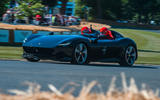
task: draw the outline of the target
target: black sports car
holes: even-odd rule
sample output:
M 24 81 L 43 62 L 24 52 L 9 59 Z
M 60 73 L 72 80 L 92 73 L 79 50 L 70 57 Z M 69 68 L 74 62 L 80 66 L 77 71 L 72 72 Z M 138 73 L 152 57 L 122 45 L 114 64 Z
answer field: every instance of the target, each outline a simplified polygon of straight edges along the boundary
M 135 62 L 138 56 L 136 43 L 132 40 L 133 39 L 123 37 L 120 33 L 113 31 L 111 31 L 114 37 L 114 39 L 110 40 L 111 39 L 106 39 L 106 36 L 101 35 L 100 36 L 98 31 L 94 31 L 94 33 L 93 34 L 75 35 L 38 35 L 34 34 L 30 36 L 24 40 L 23 47 L 24 51 L 23 56 L 25 58 L 29 61 L 36 62 L 40 60 L 41 59 L 49 59 L 61 61 L 70 61 L 71 63 L 78 64 L 87 64 L 92 61 L 101 62 L 117 62 L 121 65 L 126 66 L 132 66 Z

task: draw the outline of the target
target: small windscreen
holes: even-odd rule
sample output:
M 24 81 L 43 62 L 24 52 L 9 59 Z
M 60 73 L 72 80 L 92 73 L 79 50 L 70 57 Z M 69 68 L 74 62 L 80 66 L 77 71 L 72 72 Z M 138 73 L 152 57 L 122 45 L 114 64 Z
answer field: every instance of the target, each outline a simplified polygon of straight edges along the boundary
M 112 35 L 116 38 L 124 38 L 122 37 L 124 36 L 119 33 L 115 31 L 111 30 Z

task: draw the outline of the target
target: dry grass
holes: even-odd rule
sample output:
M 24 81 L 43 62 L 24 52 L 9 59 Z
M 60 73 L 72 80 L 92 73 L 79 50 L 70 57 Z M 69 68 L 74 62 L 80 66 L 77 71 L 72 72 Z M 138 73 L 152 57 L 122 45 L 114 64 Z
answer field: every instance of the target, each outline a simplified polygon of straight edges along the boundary
M 91 24 L 92 26 L 92 28 L 96 30 L 100 30 L 100 28 L 104 27 L 111 28 L 111 26 L 104 24 L 97 23 L 91 22 L 83 22 L 82 20 L 81 25 L 77 25 L 69 26 L 69 28 L 72 28 L 80 30 L 81 28 L 85 26 L 90 27 Z
M 15 25 L 0 23 L 0 29 L 15 30 L 25 30 L 40 31 L 49 31 L 53 32 L 51 31 L 58 32 L 73 31 L 75 30 L 76 31 L 80 30 L 82 27 L 86 26 L 90 27 L 91 23 L 93 25 L 93 29 L 99 30 L 101 28 L 105 26 L 105 27 L 110 28 L 110 26 L 103 24 L 94 23 L 88 22 L 81 22 L 81 25 L 66 26 L 52 26 L 46 27 L 31 25 Z
M 109 89 L 106 93 L 100 92 L 102 93 L 91 93 L 91 89 L 96 85 L 100 85 L 95 81 L 94 81 L 87 85 L 83 86 L 81 91 L 79 95 L 76 97 L 72 95 L 72 90 L 68 91 L 67 93 L 63 93 L 57 89 L 52 85 L 51 84 L 49 85 L 48 86 L 51 91 L 52 92 L 48 92 L 40 91 L 40 85 L 33 83 L 28 82 L 26 83 L 30 86 L 29 87 L 26 91 L 14 90 L 9 90 L 9 92 L 17 94 L 15 95 L 10 95 L 0 94 L 0 100 L 160 100 L 159 96 L 158 98 L 159 91 L 154 92 L 151 90 L 147 90 L 145 87 L 145 85 L 141 85 L 143 86 L 141 90 L 138 90 L 138 89 L 133 78 L 131 78 L 129 87 L 127 85 L 124 73 L 121 74 L 122 78 L 122 90 L 117 90 L 115 86 L 116 77 L 113 77 L 112 81 L 109 87 Z
M 71 31 L 67 29 L 57 28 L 46 27 L 31 25 L 12 25 L 8 24 L 0 23 L 0 29 L 14 30 L 27 30 L 40 31 L 51 31 L 58 32 L 69 31 Z

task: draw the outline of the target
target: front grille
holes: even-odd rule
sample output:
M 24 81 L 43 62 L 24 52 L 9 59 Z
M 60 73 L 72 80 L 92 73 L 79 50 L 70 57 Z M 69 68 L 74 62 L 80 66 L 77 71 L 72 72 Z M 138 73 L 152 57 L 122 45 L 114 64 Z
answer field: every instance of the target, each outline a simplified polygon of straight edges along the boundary
M 50 48 L 46 48 L 32 47 L 23 47 L 24 51 L 27 53 L 40 54 L 48 54 L 48 55 L 53 53 L 54 51 L 54 50 Z

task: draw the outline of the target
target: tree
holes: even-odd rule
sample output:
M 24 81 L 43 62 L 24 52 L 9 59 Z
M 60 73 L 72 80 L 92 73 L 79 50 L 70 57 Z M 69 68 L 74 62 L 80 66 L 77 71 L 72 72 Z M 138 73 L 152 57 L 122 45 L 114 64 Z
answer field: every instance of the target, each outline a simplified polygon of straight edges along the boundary
M 9 1 L 10 0 L 0 0 L 0 16 L 2 16 L 6 11 L 8 7 Z
M 129 6 L 130 4 L 133 9 L 133 12 L 138 15 L 137 21 L 140 23 L 140 22 L 145 23 L 149 23 L 150 20 L 153 19 L 153 15 L 154 17 L 157 13 L 158 11 L 159 13 L 159 8 L 160 8 L 157 1 L 159 0 L 129 0 Z
M 49 10 L 50 8 L 53 14 L 53 7 L 57 4 L 57 0 L 42 0 L 42 4 L 49 7 Z
M 42 15 L 44 10 L 44 6 L 42 5 L 40 0 L 20 0 L 18 1 L 19 5 L 16 9 L 17 11 L 18 9 L 18 13 L 16 17 L 20 18 L 18 19 L 23 19 L 25 17 L 28 19 L 32 19 L 32 17 L 33 17 L 37 14 L 38 14 Z
M 62 4 L 61 6 L 62 6 L 60 10 L 60 12 L 63 16 L 65 14 L 66 8 L 66 7 L 68 0 L 59 0 L 63 3 Z
M 101 4 L 102 4 L 101 0 L 96 0 L 97 6 L 96 4 L 97 8 L 97 12 L 98 10 L 97 15 L 98 18 L 102 18 L 102 9 Z
M 103 18 L 111 20 L 115 20 L 120 19 L 123 17 L 122 14 L 122 7 L 123 9 L 122 4 L 122 0 L 102 0 L 103 2 L 102 1 L 103 14 Z
M 122 9 L 122 14 L 121 19 L 126 20 L 132 20 L 135 15 L 135 12 L 133 12 L 133 7 L 129 4 L 129 0 L 121 0 L 122 4 L 121 7 L 122 5 L 121 11 Z
M 46 6 L 53 7 L 57 4 L 57 0 L 42 0 L 42 4 Z
M 75 12 L 76 16 L 78 16 L 87 20 L 89 18 L 85 18 L 88 17 L 89 11 L 87 11 L 91 9 L 92 8 L 87 8 L 89 7 L 84 4 L 85 3 L 80 0 L 76 0 L 75 3 L 76 3 Z
M 76 15 L 81 17 L 82 19 L 83 15 L 82 17 L 83 14 L 82 9 L 84 6 L 81 2 L 81 0 L 76 0 L 75 3 L 76 3 L 75 12 Z
M 13 8 L 16 2 L 15 0 L 10 0 L 10 8 Z
M 155 22 L 159 23 L 160 15 L 159 10 L 160 12 L 160 0 L 77 0 L 78 6 L 76 9 L 76 15 L 78 12 L 81 16 L 84 12 L 80 8 L 86 7 L 84 6 L 90 7 L 92 8 L 90 12 L 90 16 L 92 16 L 94 18 L 100 18 L 110 20 L 133 20 L 140 23 L 147 23 L 147 24 L 152 20 L 157 21 Z
M 82 0 L 81 2 L 85 5 L 92 8 L 90 12 L 90 15 L 96 18 L 110 19 L 114 19 L 119 18 L 123 15 L 121 13 L 122 11 L 121 12 L 122 8 L 121 10 L 122 6 L 121 8 L 122 3 L 121 0 Z

